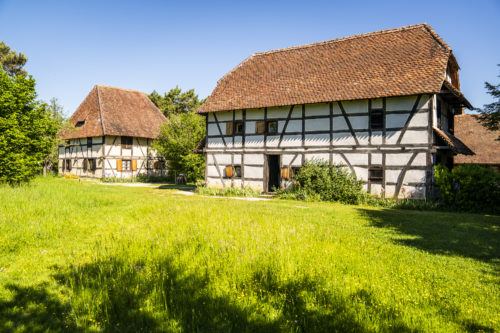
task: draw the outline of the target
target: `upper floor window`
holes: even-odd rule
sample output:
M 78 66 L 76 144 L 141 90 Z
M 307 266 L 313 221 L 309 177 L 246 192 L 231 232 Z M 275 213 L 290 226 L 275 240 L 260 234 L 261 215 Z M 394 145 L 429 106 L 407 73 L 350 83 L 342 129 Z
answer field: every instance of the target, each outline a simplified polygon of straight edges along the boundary
M 370 182 L 375 183 L 381 183 L 383 180 L 383 168 L 380 166 L 371 166 L 373 167 L 369 167 L 369 173 L 368 177 Z
M 234 132 L 236 134 L 243 134 L 244 128 L 244 126 L 243 121 L 235 121 Z
M 87 148 L 92 148 L 93 140 L 92 142 L 92 137 L 88 137 L 87 140 Z
M 373 130 L 383 130 L 384 126 L 384 119 L 383 110 L 371 110 L 370 113 L 370 129 Z
M 123 149 L 131 149 L 132 147 L 133 142 L 133 138 L 128 136 L 122 136 L 121 139 L 121 145 Z
M 278 122 L 275 120 L 269 120 L 271 121 L 267 121 L 267 133 L 270 134 L 274 134 L 278 132 Z

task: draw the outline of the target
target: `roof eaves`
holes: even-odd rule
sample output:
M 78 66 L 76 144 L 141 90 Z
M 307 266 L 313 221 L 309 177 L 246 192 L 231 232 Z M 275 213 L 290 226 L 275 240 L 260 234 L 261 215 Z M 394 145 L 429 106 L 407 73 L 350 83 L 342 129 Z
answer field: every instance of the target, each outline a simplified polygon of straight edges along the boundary
M 100 96 L 99 87 L 101 86 L 97 85 L 96 86 L 97 89 L 98 105 L 100 117 L 100 120 L 103 133 L 103 137 L 104 136 L 107 134 L 105 130 L 104 120 L 103 116 L 101 100 Z

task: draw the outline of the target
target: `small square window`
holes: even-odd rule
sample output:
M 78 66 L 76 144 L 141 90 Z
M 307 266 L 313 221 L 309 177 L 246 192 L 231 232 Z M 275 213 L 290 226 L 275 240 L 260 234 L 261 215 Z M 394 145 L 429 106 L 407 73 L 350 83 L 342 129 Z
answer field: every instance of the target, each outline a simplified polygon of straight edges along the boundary
M 234 133 L 237 134 L 243 134 L 244 126 L 243 121 L 235 121 L 235 129 Z
M 131 149 L 132 147 L 133 142 L 133 138 L 128 136 L 122 136 L 121 139 L 121 145 L 123 149 Z
M 267 133 L 269 134 L 273 134 L 278 132 L 278 125 L 277 121 L 273 120 L 274 121 L 268 121 L 267 124 Z
M 122 160 L 122 171 L 130 171 L 131 169 L 131 160 Z
M 371 130 L 382 130 L 384 126 L 383 111 L 384 110 L 371 110 L 370 115 L 370 126 Z
M 369 170 L 369 181 L 371 181 L 373 183 L 381 183 L 383 180 L 383 168 L 380 166 L 376 166 L 374 167 L 370 167 Z

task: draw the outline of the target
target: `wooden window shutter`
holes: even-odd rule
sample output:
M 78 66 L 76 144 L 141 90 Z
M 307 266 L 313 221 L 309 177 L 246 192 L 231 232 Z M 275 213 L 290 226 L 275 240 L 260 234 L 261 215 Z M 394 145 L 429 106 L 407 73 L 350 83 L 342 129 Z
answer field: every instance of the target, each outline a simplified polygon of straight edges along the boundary
M 225 169 L 226 173 L 226 177 L 228 178 L 232 178 L 233 172 L 233 167 L 231 166 L 226 166 Z
M 284 167 L 286 168 L 281 168 L 281 178 L 286 179 L 290 179 L 290 168 L 288 168 Z
M 88 161 L 89 160 L 85 159 L 83 161 L 83 167 L 84 171 L 87 171 L 88 169 Z
M 227 122 L 226 125 L 226 135 L 232 135 L 233 131 L 233 123 L 231 122 Z
M 117 165 L 117 171 L 122 171 L 122 160 L 118 160 L 116 161 Z
M 137 169 L 137 160 L 132 160 L 132 171 L 136 171 Z
M 265 128 L 266 126 L 265 121 L 259 121 L 257 122 L 256 123 L 256 132 L 257 134 L 261 134 L 265 133 Z

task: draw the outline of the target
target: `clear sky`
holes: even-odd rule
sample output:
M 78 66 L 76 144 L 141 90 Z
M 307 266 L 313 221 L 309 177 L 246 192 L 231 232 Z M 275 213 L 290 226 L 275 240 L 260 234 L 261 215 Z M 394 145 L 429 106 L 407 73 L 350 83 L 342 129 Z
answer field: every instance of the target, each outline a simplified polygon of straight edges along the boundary
M 183 89 L 194 88 L 201 98 L 208 96 L 215 87 L 218 79 L 252 53 L 342 37 L 356 34 L 426 22 L 451 46 L 461 67 L 461 89 L 475 107 L 493 101 L 485 92 L 484 81 L 498 82 L 500 55 L 500 0 L 452 1 L 373 1 L 294 1 L 183 1 L 108 1 L 104 0 L 56 1 L 0 0 L 0 39 L 15 50 L 24 52 L 29 58 L 26 70 L 36 78 L 39 97 L 45 100 L 56 97 L 70 116 L 96 83 L 143 91 L 148 93 L 155 89 L 161 93 L 177 85 Z

